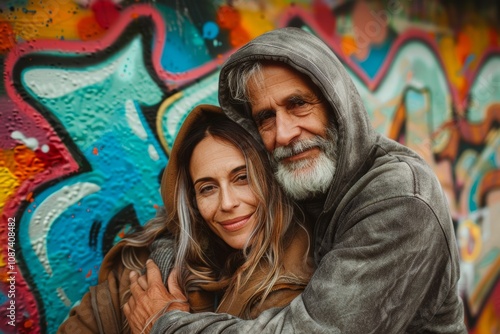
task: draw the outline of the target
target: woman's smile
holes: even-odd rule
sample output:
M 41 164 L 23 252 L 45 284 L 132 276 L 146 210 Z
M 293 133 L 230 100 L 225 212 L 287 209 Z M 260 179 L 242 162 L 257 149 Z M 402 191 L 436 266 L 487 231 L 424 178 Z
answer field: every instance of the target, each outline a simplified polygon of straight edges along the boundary
M 219 222 L 220 225 L 226 230 L 230 232 L 238 231 L 240 229 L 244 227 L 251 218 L 253 215 L 253 213 L 250 214 L 245 216 L 242 216 L 232 219 Z
M 230 246 L 236 249 L 243 249 L 247 243 L 255 228 L 257 219 L 253 218 L 257 208 L 258 201 L 249 183 L 245 158 L 242 152 L 232 144 L 212 136 L 208 136 L 197 144 L 191 157 L 190 166 L 190 172 L 195 192 L 197 206 L 199 212 L 212 231 Z

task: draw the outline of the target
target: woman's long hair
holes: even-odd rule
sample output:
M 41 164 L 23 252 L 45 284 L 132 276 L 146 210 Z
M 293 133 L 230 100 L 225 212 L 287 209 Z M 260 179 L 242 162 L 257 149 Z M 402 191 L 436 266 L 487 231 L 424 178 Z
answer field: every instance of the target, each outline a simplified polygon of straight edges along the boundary
M 175 206 L 173 212 L 155 218 L 146 224 L 144 230 L 123 240 L 126 244 L 122 253 L 122 261 L 126 267 L 137 270 L 141 268 L 140 262 L 134 252 L 135 247 L 148 246 L 158 237 L 166 233 L 174 233 L 177 245 L 175 267 L 180 268 L 178 279 L 186 294 L 190 291 L 197 290 L 205 283 L 226 281 L 229 288 L 236 293 L 246 284 L 256 270 L 265 270 L 265 277 L 258 282 L 254 295 L 259 295 L 261 301 L 265 300 L 277 280 L 285 275 L 282 271 L 284 249 L 291 238 L 292 224 L 300 224 L 303 219 L 298 219 L 294 215 L 302 216 L 291 201 L 286 197 L 274 178 L 266 150 L 241 127 L 219 112 L 203 112 L 185 135 L 177 157 L 178 168 L 177 181 L 174 186 Z M 235 250 L 230 247 L 208 227 L 197 209 L 194 188 L 189 171 L 189 167 L 193 150 L 208 135 L 232 145 L 241 151 L 245 159 L 249 184 L 257 199 L 257 207 L 254 214 L 257 223 L 243 250 Z M 306 284 L 308 277 L 288 277 L 292 283 Z M 243 309 L 249 310 L 249 305 L 244 305 Z

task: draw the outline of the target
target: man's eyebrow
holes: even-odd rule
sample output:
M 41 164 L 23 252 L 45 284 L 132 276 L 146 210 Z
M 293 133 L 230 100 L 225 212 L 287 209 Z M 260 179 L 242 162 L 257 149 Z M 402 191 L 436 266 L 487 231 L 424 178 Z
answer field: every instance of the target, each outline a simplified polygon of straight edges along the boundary
M 269 109 L 262 109 L 264 110 L 257 111 L 257 112 L 252 114 L 252 116 L 254 120 L 258 125 L 259 123 L 259 122 L 267 118 L 268 115 L 269 117 L 269 114 L 274 114 L 274 111 L 273 111 Z
M 315 92 L 309 91 L 304 92 L 302 91 L 295 91 L 294 93 L 287 97 L 287 101 L 290 102 L 292 102 L 297 99 L 303 99 L 307 102 L 312 102 L 318 100 L 319 98 Z

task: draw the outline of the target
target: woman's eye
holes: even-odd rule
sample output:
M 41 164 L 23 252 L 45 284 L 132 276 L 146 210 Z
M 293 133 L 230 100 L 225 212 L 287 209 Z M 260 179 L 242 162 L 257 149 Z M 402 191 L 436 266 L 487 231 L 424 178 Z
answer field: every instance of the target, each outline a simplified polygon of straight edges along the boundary
M 237 176 L 236 179 L 237 182 L 247 182 L 248 178 L 247 174 L 241 174 Z
M 208 194 L 214 190 L 215 188 L 215 187 L 211 185 L 206 185 L 208 186 L 204 186 L 198 189 L 200 190 L 198 192 L 201 194 Z

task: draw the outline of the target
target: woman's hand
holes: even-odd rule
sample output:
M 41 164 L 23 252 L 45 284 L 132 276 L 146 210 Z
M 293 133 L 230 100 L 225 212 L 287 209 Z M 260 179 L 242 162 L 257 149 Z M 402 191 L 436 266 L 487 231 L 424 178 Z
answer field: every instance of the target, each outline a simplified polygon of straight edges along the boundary
M 163 284 L 160 270 L 152 260 L 148 260 L 146 264 L 146 274 L 141 276 L 134 272 L 130 272 L 130 287 L 131 295 L 127 303 L 124 304 L 123 311 L 128 321 L 132 333 L 149 333 L 156 319 L 165 311 L 178 310 L 189 312 L 189 306 L 186 298 L 179 287 L 176 278 L 177 276 L 175 268 L 170 275 L 167 282 L 169 291 Z

